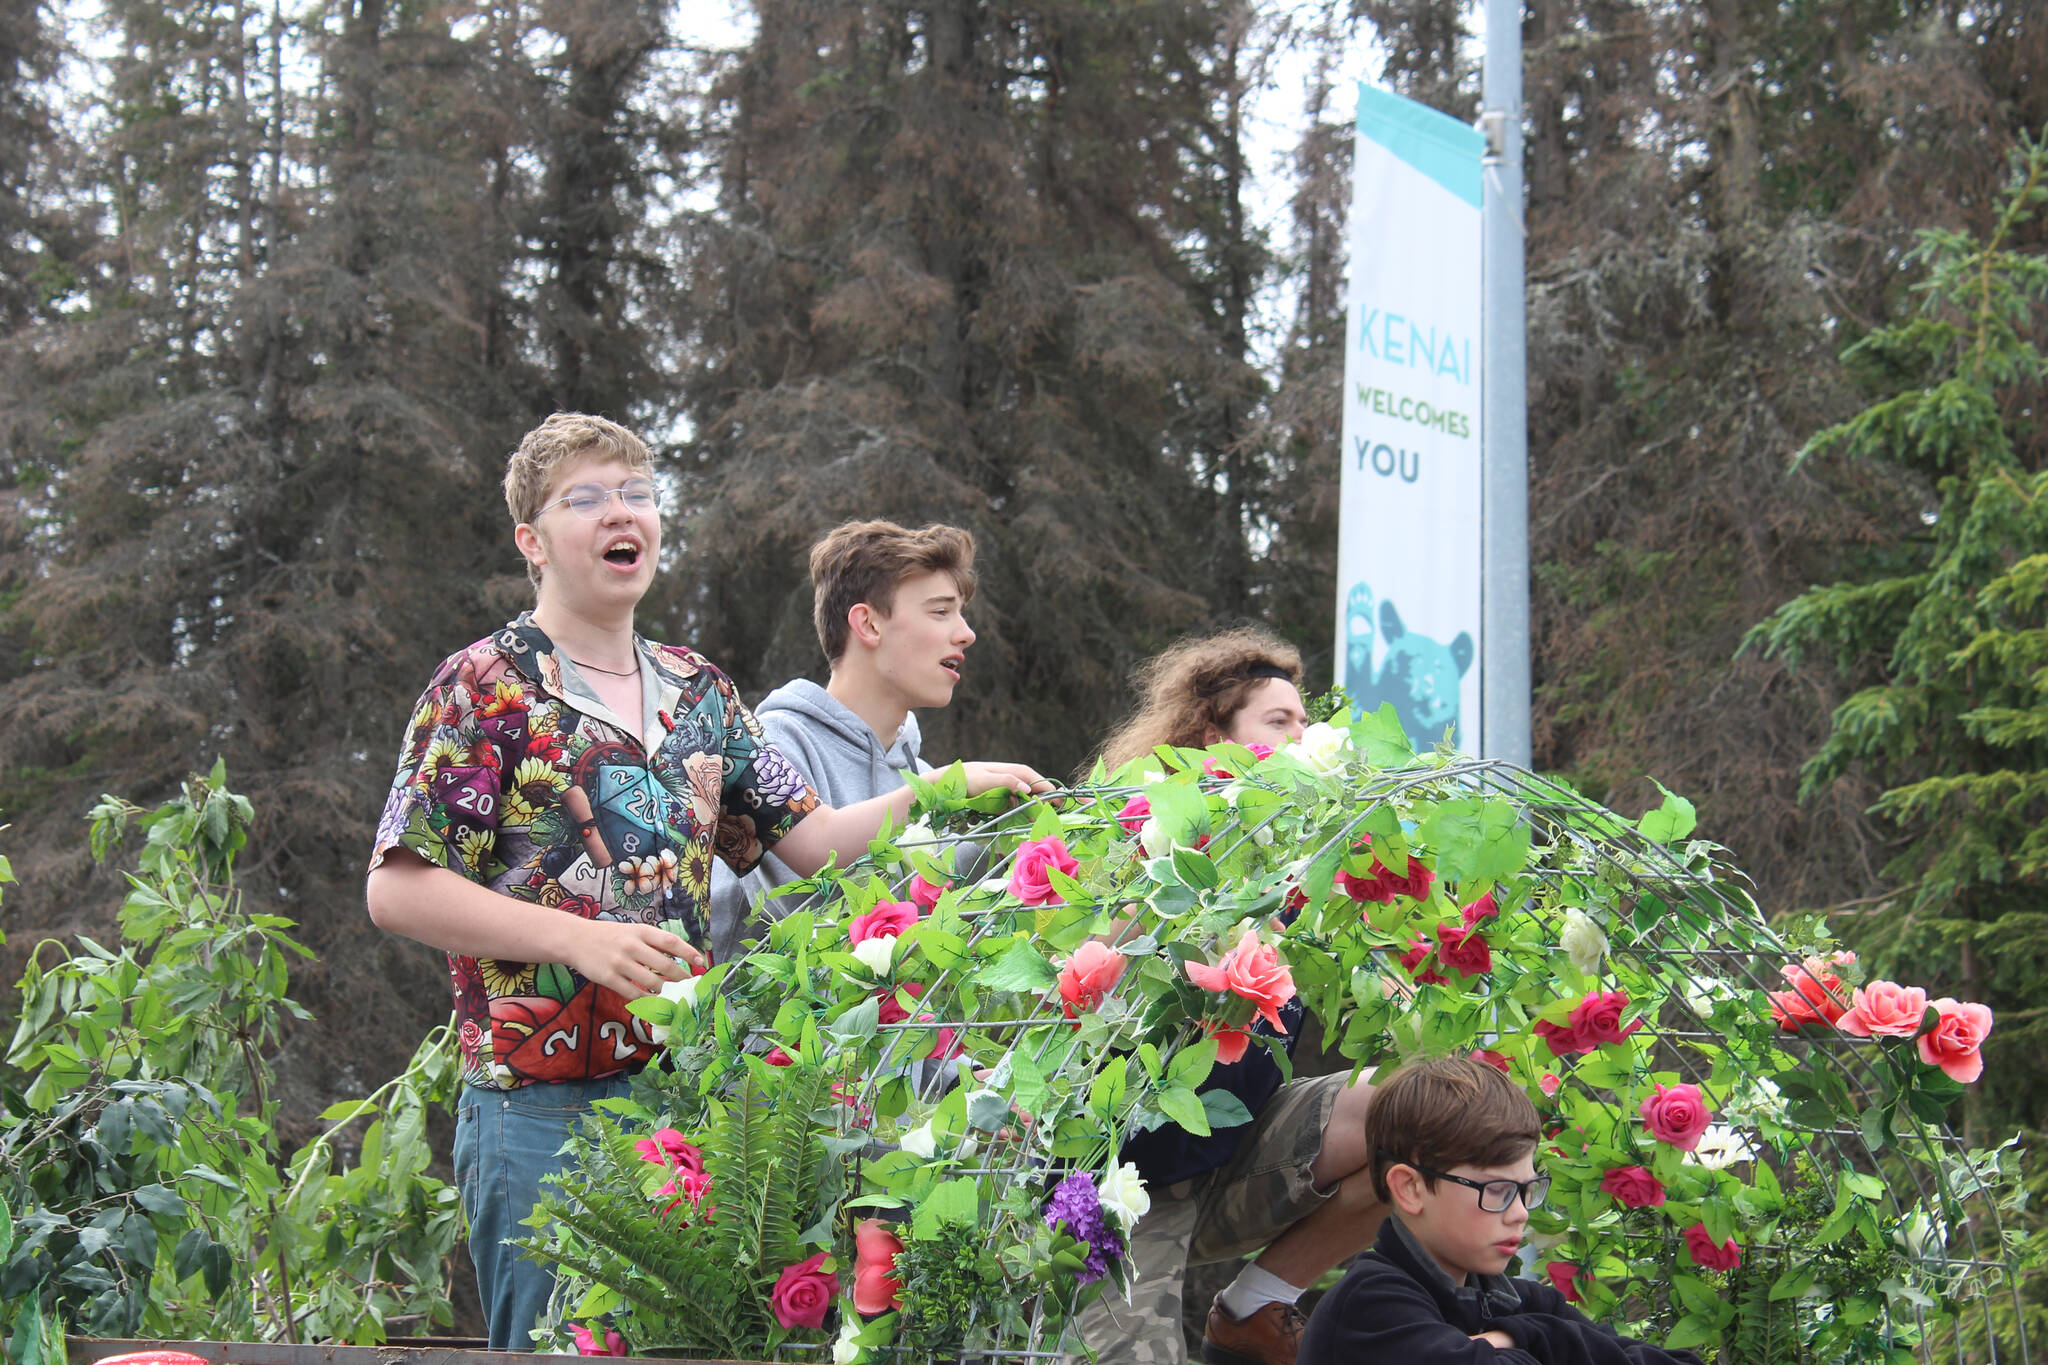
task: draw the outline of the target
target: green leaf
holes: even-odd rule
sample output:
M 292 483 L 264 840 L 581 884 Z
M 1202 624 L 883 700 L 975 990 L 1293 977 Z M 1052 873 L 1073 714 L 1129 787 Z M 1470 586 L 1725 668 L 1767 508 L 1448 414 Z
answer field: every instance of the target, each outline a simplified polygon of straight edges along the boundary
M 1688 1313 L 1711 1314 L 1721 1302 L 1718 1292 L 1696 1276 L 1679 1273 L 1672 1276 L 1672 1288 Z
M 1212 1130 L 1202 1099 L 1194 1090 L 1183 1086 L 1172 1086 L 1162 1091 L 1158 1098 L 1159 1107 L 1179 1125 L 1196 1136 L 1209 1136 Z
M 912 1236 L 918 1240 L 929 1240 L 938 1236 L 944 1228 L 951 1226 L 975 1227 L 981 1214 L 977 1183 L 969 1179 L 956 1179 L 940 1183 L 918 1205 L 912 1219 Z
M 1480 798 L 1458 798 L 1439 803 L 1423 817 L 1419 831 L 1422 841 L 1437 852 L 1437 874 L 1465 881 L 1499 881 L 1520 872 L 1526 864 L 1531 844 L 1531 830 L 1522 822 L 1515 806 L 1506 801 Z
M 876 1036 L 879 1026 L 880 998 L 869 996 L 824 1025 L 824 1031 L 844 1044 L 859 1044 Z
M 1214 1066 L 1219 1048 L 1217 1041 L 1209 1037 L 1184 1048 L 1174 1054 L 1167 1064 L 1166 1076 L 1169 1083 L 1196 1088 L 1207 1078 Z
M 1665 799 L 1659 807 L 1644 814 L 1637 825 L 1646 838 L 1668 845 L 1689 835 L 1697 824 L 1695 807 L 1691 802 L 1674 794 L 1659 783 L 1655 783 Z
M 1349 725 L 1354 747 L 1359 751 L 1369 765 L 1376 768 L 1396 768 L 1408 765 L 1415 755 L 1414 748 L 1392 703 L 1388 702 L 1373 712 L 1355 714 Z
M 1788 1268 L 1772 1284 L 1768 1297 L 1773 1301 L 1803 1296 L 1817 1280 L 1817 1271 L 1811 1264 Z
M 1214 862 L 1204 852 L 1176 843 L 1171 850 L 1171 856 L 1176 875 L 1183 884 L 1198 891 L 1215 889 L 1220 883 L 1222 877 Z
M 1711 1315 L 1692 1313 L 1681 1319 L 1664 1339 L 1662 1345 L 1667 1352 L 1687 1349 L 1717 1342 L 1720 1334 L 1719 1329 Z
M 174 1191 L 160 1184 L 150 1184 L 137 1188 L 132 1195 L 134 1202 L 147 1212 L 168 1215 L 179 1215 L 186 1211 L 186 1201 Z M 4 1254 L 4 1249 L 0 1249 L 0 1254 Z
M 1058 980 L 1057 970 L 1028 942 L 1020 939 L 1000 957 L 980 970 L 975 977 L 976 984 L 988 990 L 1023 992 L 1041 992 L 1054 986 Z
M 1254 1117 L 1240 1097 L 1226 1090 L 1217 1089 L 1199 1092 L 1203 1109 L 1213 1129 L 1236 1127 L 1251 1122 Z

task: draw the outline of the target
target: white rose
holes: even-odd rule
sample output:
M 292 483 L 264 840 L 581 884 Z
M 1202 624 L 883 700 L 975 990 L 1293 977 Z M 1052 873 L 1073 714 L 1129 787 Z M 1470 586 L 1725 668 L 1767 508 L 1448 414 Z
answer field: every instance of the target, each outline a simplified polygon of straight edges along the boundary
M 929 1120 L 918 1127 L 905 1132 L 898 1139 L 899 1148 L 923 1160 L 933 1159 L 936 1151 L 936 1134 L 932 1124 Z
M 1116 1165 L 1104 1176 L 1099 1188 L 1099 1199 L 1104 1209 L 1115 1215 L 1127 1236 L 1152 1206 L 1149 1195 L 1135 1165 L 1126 1163 Z
M 697 1002 L 697 994 L 702 978 L 696 975 L 688 975 L 678 980 L 665 983 L 659 992 L 660 998 L 674 1002 L 687 1009 L 694 1010 Z
M 865 1349 L 855 1340 L 863 1325 L 849 1314 L 844 1321 L 832 1347 L 832 1365 L 853 1365 L 864 1358 Z
M 1308 726 L 1296 746 L 1297 756 L 1308 766 L 1321 773 L 1332 774 L 1341 771 L 1353 755 L 1353 747 L 1350 733 L 1324 722 L 1317 722 Z
M 1705 1169 L 1718 1171 L 1738 1162 L 1754 1159 L 1756 1154 L 1746 1137 L 1738 1131 L 1725 1125 L 1710 1125 L 1701 1136 L 1691 1156 Z
M 894 841 L 898 846 L 929 845 L 936 842 L 936 835 L 928 820 L 922 817 L 905 826 L 895 837 Z
M 1170 851 L 1171 841 L 1167 839 L 1156 818 L 1149 818 L 1144 821 L 1139 833 L 1140 843 L 1147 855 L 1153 857 L 1165 857 Z
M 874 936 L 851 948 L 852 955 L 876 977 L 881 978 L 887 974 L 895 956 L 896 936 Z
M 1582 973 L 1588 975 L 1596 975 L 1609 948 L 1609 940 L 1595 922 L 1577 908 L 1567 909 L 1564 926 L 1560 934 L 1560 944 L 1575 967 Z

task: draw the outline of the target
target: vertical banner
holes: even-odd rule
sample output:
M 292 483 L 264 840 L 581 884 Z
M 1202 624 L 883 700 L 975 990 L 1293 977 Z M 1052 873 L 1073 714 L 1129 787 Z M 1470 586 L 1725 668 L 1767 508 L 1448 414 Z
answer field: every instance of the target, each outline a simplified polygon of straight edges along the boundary
M 1413 101 L 1360 85 L 1349 237 L 1350 293 L 1343 401 L 1336 680 L 1359 708 L 1370 713 L 1391 702 L 1412 742 L 1425 751 L 1447 734 L 1466 753 L 1482 752 L 1478 635 L 1482 609 L 1481 438 L 1482 160 L 1486 143 L 1481 132 Z

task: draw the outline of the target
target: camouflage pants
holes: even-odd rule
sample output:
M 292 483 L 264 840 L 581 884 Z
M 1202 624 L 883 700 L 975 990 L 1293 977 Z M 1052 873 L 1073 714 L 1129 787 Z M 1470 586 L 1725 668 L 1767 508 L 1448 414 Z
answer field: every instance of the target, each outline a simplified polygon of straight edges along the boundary
M 1347 1071 L 1288 1082 L 1262 1110 L 1230 1163 L 1211 1173 L 1151 1192 L 1152 1206 L 1130 1237 L 1131 1283 L 1129 1302 L 1112 1292 L 1085 1309 L 1075 1326 L 1081 1339 L 1097 1351 L 1101 1365 L 1186 1365 L 1187 1353 L 1182 1327 L 1184 1274 L 1188 1266 L 1240 1258 L 1260 1249 L 1310 1213 L 1330 1196 L 1314 1189 L 1311 1173 L 1335 1102 L 1352 1079 Z

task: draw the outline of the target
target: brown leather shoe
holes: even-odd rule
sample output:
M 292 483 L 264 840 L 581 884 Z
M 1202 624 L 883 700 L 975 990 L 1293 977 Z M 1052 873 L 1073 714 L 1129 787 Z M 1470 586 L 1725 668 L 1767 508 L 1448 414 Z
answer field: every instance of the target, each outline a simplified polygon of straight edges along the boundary
M 1201 1355 L 1211 1365 L 1295 1365 L 1300 1337 L 1307 1318 L 1295 1305 L 1269 1301 L 1243 1320 L 1232 1318 L 1219 1304 L 1212 1302 L 1205 1326 Z

